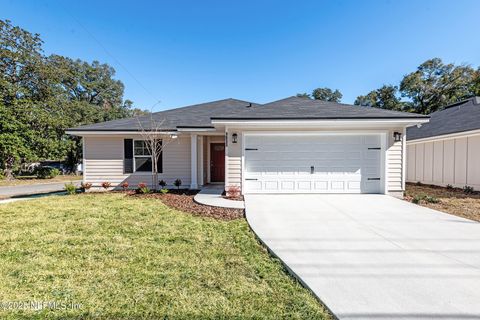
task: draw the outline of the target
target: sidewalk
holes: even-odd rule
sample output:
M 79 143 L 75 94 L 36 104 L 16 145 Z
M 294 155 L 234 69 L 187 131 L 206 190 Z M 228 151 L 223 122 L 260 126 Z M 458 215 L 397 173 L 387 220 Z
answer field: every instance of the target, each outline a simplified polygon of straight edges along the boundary
M 48 193 L 60 191 L 64 190 L 65 183 L 71 183 L 66 181 L 64 182 L 60 182 L 40 184 L 28 185 L 8 186 L 0 187 L 0 199 L 3 199 L 30 195 Z M 82 181 L 71 181 L 75 186 L 79 187 Z

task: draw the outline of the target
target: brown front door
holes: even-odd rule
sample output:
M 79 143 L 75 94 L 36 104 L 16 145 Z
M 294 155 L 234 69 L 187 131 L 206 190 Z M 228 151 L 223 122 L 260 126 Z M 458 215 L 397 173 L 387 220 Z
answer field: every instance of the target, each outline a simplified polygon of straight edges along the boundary
M 225 147 L 224 143 L 212 143 L 210 146 L 210 156 L 211 160 L 210 167 L 211 182 L 225 182 Z

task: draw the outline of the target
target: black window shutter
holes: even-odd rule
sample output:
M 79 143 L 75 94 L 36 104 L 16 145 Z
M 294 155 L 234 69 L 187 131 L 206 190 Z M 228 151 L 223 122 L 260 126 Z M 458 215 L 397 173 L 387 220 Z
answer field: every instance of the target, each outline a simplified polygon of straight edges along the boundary
M 159 173 L 163 173 L 163 149 L 158 156 L 157 161 L 157 172 Z M 162 144 L 162 141 L 160 141 L 160 144 Z
M 133 173 L 133 139 L 124 139 L 124 173 Z

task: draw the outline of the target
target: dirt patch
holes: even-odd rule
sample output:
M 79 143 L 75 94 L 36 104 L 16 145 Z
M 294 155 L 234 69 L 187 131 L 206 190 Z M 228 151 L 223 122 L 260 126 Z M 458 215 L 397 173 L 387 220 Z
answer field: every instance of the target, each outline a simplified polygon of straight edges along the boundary
M 412 202 L 415 197 L 420 198 L 427 196 L 435 198 L 439 201 L 436 203 L 432 203 L 422 200 L 417 204 L 427 207 L 462 217 L 480 222 L 480 194 L 476 192 L 472 194 L 465 194 L 462 189 L 452 188 L 451 189 L 443 187 L 428 185 L 407 184 L 406 187 L 405 200 Z
M 146 198 L 158 199 L 166 205 L 181 211 L 200 216 L 209 217 L 222 220 L 232 220 L 244 217 L 244 210 L 240 209 L 225 208 L 202 205 L 193 201 L 194 195 L 199 192 L 194 190 L 182 191 L 173 190 L 166 194 L 157 193 L 145 194 L 131 194 L 131 196 Z

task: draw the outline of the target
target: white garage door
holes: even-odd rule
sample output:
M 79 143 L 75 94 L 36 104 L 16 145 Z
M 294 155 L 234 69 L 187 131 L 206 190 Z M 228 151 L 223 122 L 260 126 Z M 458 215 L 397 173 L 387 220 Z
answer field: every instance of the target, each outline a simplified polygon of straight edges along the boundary
M 382 140 L 380 134 L 335 135 L 331 134 L 315 135 L 266 135 L 246 134 L 244 146 L 245 164 L 245 193 L 382 193 L 383 178 L 381 173 L 382 167 Z

